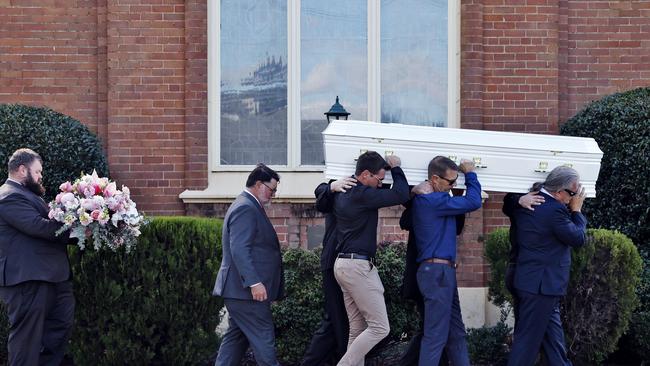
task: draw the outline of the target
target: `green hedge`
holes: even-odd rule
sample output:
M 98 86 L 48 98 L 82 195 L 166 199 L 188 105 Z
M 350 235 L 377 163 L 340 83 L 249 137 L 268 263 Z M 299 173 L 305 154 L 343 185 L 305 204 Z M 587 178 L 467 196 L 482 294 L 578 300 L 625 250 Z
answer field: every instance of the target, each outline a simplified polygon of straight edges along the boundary
M 591 103 L 561 126 L 561 134 L 574 136 L 593 137 L 603 152 L 600 172 L 596 185 L 597 197 L 586 201 L 584 211 L 589 219 L 589 226 L 617 230 L 627 235 L 643 251 L 650 251 L 650 211 L 647 206 L 650 199 L 650 88 L 646 87 L 609 95 Z M 620 347 L 642 359 L 650 358 L 650 339 L 649 335 L 650 323 L 650 276 L 646 275 L 642 278 L 643 284 L 639 289 L 641 305 L 635 313 L 629 336 L 622 339 Z M 650 259 L 646 256 L 643 267 L 650 268 Z
M 291 365 L 299 363 L 322 317 L 323 311 L 323 302 L 321 286 L 321 277 L 319 257 L 320 249 L 313 251 L 308 251 L 300 249 L 289 249 L 284 254 L 285 281 L 287 298 L 273 306 L 274 321 L 276 328 L 276 340 L 278 355 L 283 365 Z M 413 303 L 404 301 L 401 296 L 400 289 L 404 267 L 405 251 L 405 243 L 381 244 L 376 255 L 379 274 L 382 280 L 385 290 L 385 297 L 391 330 L 388 339 L 395 341 L 411 337 L 419 326 L 419 318 Z
M 185 217 L 160 217 L 152 220 L 143 230 L 137 246 L 131 253 L 104 251 L 80 251 L 74 246 L 70 250 L 77 304 L 74 331 L 69 351 L 78 365 L 194 365 L 206 362 L 216 352 L 219 342 L 214 331 L 220 320 L 219 312 L 223 305 L 221 299 L 211 296 L 213 286 L 221 259 L 221 222 L 213 219 Z
M 45 201 L 53 199 L 58 192 L 58 188 L 61 183 L 78 178 L 82 172 L 91 173 L 95 169 L 100 176 L 108 176 L 108 164 L 100 141 L 87 127 L 73 118 L 44 107 L 37 107 L 15 104 L 0 104 L 0 179 L 3 183 L 7 176 L 7 167 L 8 159 L 16 149 L 26 147 L 35 150 L 43 159 L 43 183 L 46 189 Z
M 571 357 L 576 365 L 591 365 L 601 363 L 606 356 L 615 350 L 618 339 L 628 327 L 632 312 L 637 303 L 636 287 L 639 283 L 642 264 L 640 255 L 630 239 L 618 232 L 601 229 L 588 229 L 588 243 L 583 247 L 572 251 L 571 275 L 567 295 L 563 301 L 562 319 Z M 509 244 L 508 229 L 502 227 L 489 235 L 485 247 L 486 256 L 492 268 L 501 268 L 508 259 Z M 503 301 L 511 298 L 503 284 L 504 280 L 502 271 L 491 271 L 489 295 L 497 305 L 503 305 Z

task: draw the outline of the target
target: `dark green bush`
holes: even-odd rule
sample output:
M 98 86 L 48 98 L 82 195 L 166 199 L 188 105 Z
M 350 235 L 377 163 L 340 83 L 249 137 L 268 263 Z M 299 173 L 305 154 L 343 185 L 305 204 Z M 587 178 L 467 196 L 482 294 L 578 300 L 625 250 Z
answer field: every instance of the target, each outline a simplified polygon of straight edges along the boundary
M 618 340 L 629 324 L 632 312 L 637 302 L 635 290 L 639 282 L 639 276 L 641 269 L 641 259 L 636 248 L 628 237 L 620 233 L 602 229 L 588 229 L 588 243 L 583 247 L 572 251 L 571 275 L 567 295 L 563 301 L 562 319 L 570 355 L 576 365 L 591 365 L 601 363 L 615 348 Z M 486 254 L 491 266 L 498 266 L 500 261 L 507 261 L 509 241 L 506 228 L 491 235 L 486 242 Z M 490 294 L 499 294 L 493 298 L 505 298 L 507 292 L 503 286 L 503 272 L 492 271 L 490 282 Z
M 322 317 L 323 311 L 323 303 L 321 285 L 321 274 L 319 264 L 319 250 L 313 251 L 307 251 L 300 249 L 290 249 L 285 252 L 283 257 L 287 298 L 273 306 L 274 321 L 276 328 L 276 343 L 279 357 L 283 365 L 293 365 L 299 362 L 308 344 Z M 395 341 L 410 337 L 418 328 L 419 318 L 412 303 L 404 301 L 401 297 L 400 288 L 404 266 L 405 248 L 405 243 L 381 244 L 377 253 L 377 263 L 380 275 L 385 289 L 385 296 L 391 329 L 389 340 Z
M 484 249 L 485 255 L 490 265 L 490 276 L 488 280 L 488 292 L 489 300 L 499 307 L 503 307 L 512 302 L 512 297 L 505 287 L 505 273 L 509 258 L 510 245 L 508 228 L 498 228 L 490 233 L 487 238 Z
M 623 333 L 628 327 L 632 312 L 638 302 L 635 291 L 638 284 L 642 266 L 641 257 L 631 240 L 621 233 L 602 229 L 589 229 L 588 234 L 588 243 L 582 249 L 572 251 L 572 260 L 571 277 L 566 299 L 563 303 L 563 323 L 571 356 L 578 365 L 592 365 L 601 363 L 606 357 L 616 349 L 616 344 Z
M 601 171 L 596 185 L 597 197 L 586 201 L 584 208 L 591 227 L 607 228 L 617 230 L 630 237 L 640 250 L 650 251 L 650 176 L 650 88 L 644 87 L 621 93 L 612 94 L 590 104 L 560 127 L 563 135 L 594 137 L 604 154 L 601 164 Z M 650 329 L 650 318 L 647 314 L 650 307 L 650 276 L 644 276 L 641 288 L 641 306 L 636 314 L 629 335 L 622 340 L 621 348 L 636 352 L 639 358 L 650 358 L 650 343 L 647 329 Z M 650 262 L 646 261 L 646 267 Z
M 596 185 L 597 197 L 586 201 L 584 209 L 591 227 L 617 230 L 628 236 L 639 248 L 650 249 L 650 211 L 648 207 L 650 200 L 650 138 L 650 88 L 640 88 L 634 90 L 610 95 L 589 104 L 581 111 L 561 126 L 561 134 L 594 138 L 603 152 L 600 174 Z
M 485 326 L 480 328 L 470 329 L 467 330 L 467 341 L 470 358 L 473 364 L 498 365 L 504 365 L 507 361 L 507 342 L 512 329 L 502 321 L 491 327 Z
M 321 288 L 321 279 L 319 251 L 309 251 L 298 249 L 290 249 L 284 252 L 283 259 L 285 278 L 285 288 L 287 297 L 281 301 L 274 304 L 272 308 L 276 334 L 276 344 L 279 358 L 282 364 L 291 364 L 299 361 L 311 339 L 311 337 L 322 317 L 323 309 L 323 300 Z
M 108 164 L 99 139 L 85 126 L 73 118 L 43 107 L 37 107 L 15 104 L 0 104 L 0 179 L 3 183 L 7 176 L 7 162 L 12 153 L 19 148 L 28 147 L 39 153 L 43 159 L 43 183 L 46 189 L 45 200 L 51 200 L 58 192 L 58 188 L 61 183 L 78 178 L 82 172 L 91 173 L 95 169 L 100 176 L 108 176 Z
M 221 222 L 213 219 L 185 217 L 154 218 L 144 229 L 136 247 L 129 255 L 122 251 L 79 251 L 75 246 L 70 249 L 77 304 L 74 329 L 70 350 L 76 365 L 195 365 L 204 363 L 215 353 L 219 343 L 215 330 L 220 320 L 219 312 L 223 305 L 221 299 L 211 296 L 214 283 L 221 259 Z

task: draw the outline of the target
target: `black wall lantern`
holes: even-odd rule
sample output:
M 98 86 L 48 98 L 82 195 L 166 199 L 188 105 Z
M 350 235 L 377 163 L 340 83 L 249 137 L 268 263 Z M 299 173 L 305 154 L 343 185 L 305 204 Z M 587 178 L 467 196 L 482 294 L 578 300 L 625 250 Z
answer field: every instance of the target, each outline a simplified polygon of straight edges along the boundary
M 346 111 L 344 107 L 339 103 L 339 98 L 337 95 L 335 103 L 333 104 L 328 112 L 324 113 L 326 115 L 328 123 L 333 119 L 339 120 L 340 119 L 347 120 L 350 113 Z

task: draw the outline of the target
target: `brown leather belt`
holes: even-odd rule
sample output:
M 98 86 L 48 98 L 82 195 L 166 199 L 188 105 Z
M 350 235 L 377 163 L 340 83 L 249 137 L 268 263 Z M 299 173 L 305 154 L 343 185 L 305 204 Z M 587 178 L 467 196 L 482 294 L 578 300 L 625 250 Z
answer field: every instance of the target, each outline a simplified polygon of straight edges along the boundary
M 454 262 L 446 259 L 436 258 L 429 258 L 422 261 L 424 263 L 430 263 L 445 264 L 453 268 L 457 268 L 457 263 Z

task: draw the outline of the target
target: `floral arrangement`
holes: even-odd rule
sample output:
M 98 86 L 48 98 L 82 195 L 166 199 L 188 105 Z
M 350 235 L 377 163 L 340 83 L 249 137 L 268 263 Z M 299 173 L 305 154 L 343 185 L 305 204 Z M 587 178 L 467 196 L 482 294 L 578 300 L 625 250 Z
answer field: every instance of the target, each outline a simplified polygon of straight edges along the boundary
M 117 189 L 116 183 L 104 177 L 99 177 L 94 170 L 92 175 L 83 175 L 73 183 L 68 181 L 60 185 L 60 192 L 53 201 L 49 203 L 49 218 L 65 224 L 56 232 L 57 236 L 70 229 L 70 238 L 78 238 L 78 246 L 83 250 L 86 246 L 86 239 L 92 239 L 92 244 L 96 251 L 106 246 L 114 251 L 124 246 L 128 253 L 135 245 L 140 232 L 140 226 L 145 224 L 144 217 L 136 210 L 136 203 L 131 200 L 129 188 L 123 185 L 121 190 Z

